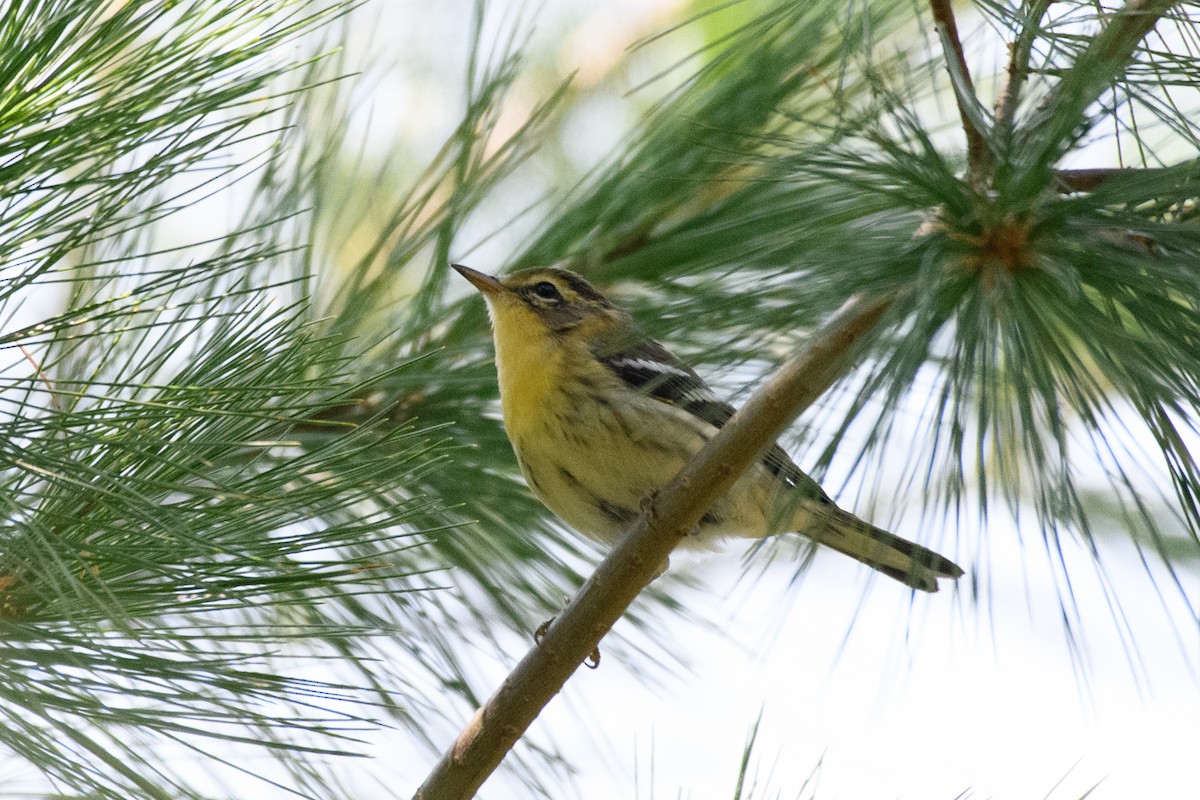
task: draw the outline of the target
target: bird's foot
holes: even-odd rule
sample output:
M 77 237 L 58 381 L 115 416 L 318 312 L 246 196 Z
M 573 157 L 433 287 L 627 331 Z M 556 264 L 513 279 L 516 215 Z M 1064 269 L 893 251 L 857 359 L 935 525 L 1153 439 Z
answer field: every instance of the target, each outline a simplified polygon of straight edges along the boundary
M 558 616 L 556 615 L 540 624 L 534 633 L 533 638 L 536 645 L 540 647 L 544 638 L 550 627 Z M 590 669 L 594 669 L 598 668 L 601 658 L 600 650 L 597 645 L 583 663 Z

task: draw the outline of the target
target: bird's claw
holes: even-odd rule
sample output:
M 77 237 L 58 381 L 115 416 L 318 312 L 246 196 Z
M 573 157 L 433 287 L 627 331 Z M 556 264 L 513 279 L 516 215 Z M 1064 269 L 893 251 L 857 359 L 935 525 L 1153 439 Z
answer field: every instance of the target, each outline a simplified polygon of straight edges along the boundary
M 534 641 L 537 646 L 541 646 L 543 640 L 550 627 L 557 617 L 554 616 L 540 624 L 533 634 Z M 594 669 L 598 668 L 601 658 L 600 648 L 596 645 L 583 664 L 590 669 Z

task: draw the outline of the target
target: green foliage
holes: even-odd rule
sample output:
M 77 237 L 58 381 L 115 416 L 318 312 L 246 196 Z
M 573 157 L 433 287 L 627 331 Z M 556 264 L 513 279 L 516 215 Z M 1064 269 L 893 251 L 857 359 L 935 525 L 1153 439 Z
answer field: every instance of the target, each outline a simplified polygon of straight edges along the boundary
M 60 792 L 100 797 L 192 797 L 206 794 L 158 760 L 165 743 L 211 752 L 216 740 L 275 753 L 286 763 L 355 750 L 357 736 L 376 716 L 345 680 L 276 674 L 273 652 L 318 665 L 333 655 L 367 670 L 370 643 L 385 633 L 406 642 L 419 625 L 401 631 L 339 611 L 386 590 L 392 609 L 408 609 L 412 591 L 429 587 L 404 554 L 430 519 L 430 501 L 409 490 L 433 464 L 430 444 L 445 435 L 429 427 L 322 421 L 320 411 L 363 384 L 339 337 L 312 327 L 302 297 L 303 262 L 262 226 L 182 249 L 152 249 L 153 224 L 235 178 L 253 140 L 268 130 L 296 62 L 278 59 L 280 50 L 346 9 L 305 3 L 109 3 L 9 4 L 2 29 L 5 215 L 0 216 L 6 275 L 0 297 L 7 319 L 0 427 L 0 471 L 5 523 L 0 542 L 0 704 L 4 746 L 36 767 Z M 323 795 L 325 770 L 294 769 L 299 790 Z M 299 425 L 339 431 L 315 443 L 293 435 Z M 67 287 L 64 310 L 49 310 L 55 285 Z M 427 661 L 433 681 L 449 674 Z
M 0 21 L 1 320 L 0 480 L 5 522 L 0 538 L 0 743 L 38 768 L 60 792 L 106 797 L 203 795 L 157 759 L 164 742 L 225 758 L 219 740 L 276 754 L 287 788 L 312 796 L 346 794 L 322 757 L 359 751 L 358 737 L 388 717 L 414 742 L 441 749 L 455 720 L 481 699 L 471 651 L 529 631 L 557 609 L 595 553 L 549 519 L 523 488 L 496 416 L 494 373 L 482 304 L 451 284 L 445 262 L 470 259 L 503 228 L 530 229 L 506 266 L 561 262 L 588 273 L 709 375 L 724 369 L 731 392 L 782 359 L 801 335 L 855 292 L 900 296 L 857 369 L 810 418 L 808 467 L 842 460 L 861 482 L 875 479 L 877 462 L 901 452 L 907 495 L 942 522 L 1003 503 L 1020 516 L 1032 511 L 1051 559 L 1069 534 L 1088 540 L 1114 523 L 1173 570 L 1193 569 L 1200 549 L 1200 479 L 1191 455 L 1200 380 L 1197 117 L 1185 94 L 1197 70 L 1188 20 L 1156 2 L 1129 25 L 1091 3 L 986 3 L 989 22 L 1017 45 L 1001 112 L 985 96 L 969 107 L 991 161 L 981 186 L 962 152 L 942 55 L 902 1 L 732 4 L 643 43 L 646 52 L 695 27 L 708 37 L 686 61 L 694 74 L 663 95 L 611 160 L 541 206 L 494 212 L 521 168 L 537 162 L 574 94 L 566 81 L 547 88 L 512 126 L 527 42 L 521 20 L 494 31 L 477 3 L 459 122 L 428 166 L 407 167 L 354 168 L 344 64 L 315 30 L 349 9 L 338 3 L 9 2 Z M 675 666 L 665 630 L 689 614 L 677 577 L 635 610 L 638 632 L 604 650 L 637 665 Z M 241 192 L 240 229 L 180 244 L 158 225 L 232 184 Z M 1160 168 L 1117 175 L 1079 191 L 1062 191 L 1064 166 Z M 539 767 L 522 770 L 531 788 L 549 782 L 553 751 L 533 744 Z M 1090 160 L 1109 127 L 1125 161 Z M 279 663 L 311 667 L 320 678 L 277 675 Z M 1155 39 L 1136 31 L 1164 11 Z M 1146 486 L 1154 468 L 1170 476 L 1169 486 Z M 369 207 L 373 226 L 341 216 Z

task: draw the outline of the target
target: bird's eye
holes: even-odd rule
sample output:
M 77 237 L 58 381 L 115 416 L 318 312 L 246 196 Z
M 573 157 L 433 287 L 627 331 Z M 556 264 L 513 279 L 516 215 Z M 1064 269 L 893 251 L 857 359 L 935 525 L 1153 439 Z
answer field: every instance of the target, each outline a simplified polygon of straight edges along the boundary
M 563 301 L 562 296 L 557 288 L 553 283 L 547 281 L 543 281 L 534 285 L 531 290 L 534 295 L 541 299 L 549 301 Z

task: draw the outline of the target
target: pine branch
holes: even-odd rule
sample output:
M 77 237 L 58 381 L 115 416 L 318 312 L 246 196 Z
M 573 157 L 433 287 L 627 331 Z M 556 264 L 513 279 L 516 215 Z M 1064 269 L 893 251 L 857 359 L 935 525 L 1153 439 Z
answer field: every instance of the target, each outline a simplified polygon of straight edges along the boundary
M 970 73 L 964 54 L 950 0 L 930 0 L 935 26 L 943 43 L 947 68 L 951 77 L 956 101 L 967 144 L 968 172 L 968 183 L 977 191 L 982 191 L 990 175 L 992 159 L 977 111 L 978 103 Z
M 1111 17 L 1104 29 L 1094 36 L 1088 46 L 1077 58 L 1043 102 L 1038 112 L 1022 129 L 1020 136 L 1023 141 L 1019 149 L 1026 154 L 1029 166 L 1013 183 L 1017 195 L 1034 195 L 1046 182 L 1046 172 L 1075 141 L 1086 111 L 1126 68 L 1142 40 L 1179 0 L 1131 0 Z
M 1054 174 L 1056 188 L 1061 192 L 1086 192 L 1094 190 L 1115 177 L 1135 175 L 1145 177 L 1159 175 L 1166 176 L 1174 174 L 1177 170 L 1166 168 L 1145 168 L 1141 169 L 1121 168 L 1085 168 L 1079 169 L 1058 170 Z
M 995 108 L 995 116 L 997 127 L 1006 132 L 1011 130 L 1022 90 L 1029 74 L 1029 62 L 1032 52 L 1033 45 L 1038 36 L 1040 21 L 1054 0 L 1033 0 L 1028 3 L 1025 19 L 1016 41 L 1009 45 L 1010 56 L 1005 75 L 1005 81 Z
M 539 644 L 530 649 L 492 698 L 476 713 L 413 797 L 417 800 L 450 800 L 471 798 L 542 710 L 641 592 L 662 571 L 672 550 L 696 525 L 711 503 L 726 491 L 795 416 L 811 404 L 843 373 L 855 344 L 874 329 L 895 297 L 853 297 L 813 338 L 805 349 L 782 367 L 667 485 L 648 500 L 642 514 L 563 612 L 549 626 Z

